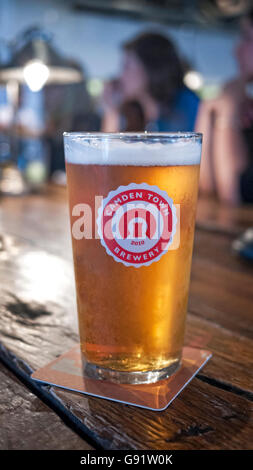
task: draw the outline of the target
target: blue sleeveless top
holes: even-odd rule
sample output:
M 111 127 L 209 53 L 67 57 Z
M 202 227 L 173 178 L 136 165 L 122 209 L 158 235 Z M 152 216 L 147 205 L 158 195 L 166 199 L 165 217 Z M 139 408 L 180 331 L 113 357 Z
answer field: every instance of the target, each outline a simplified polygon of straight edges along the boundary
M 167 132 L 175 132 L 180 131 L 185 132 L 189 131 L 190 132 L 194 131 L 194 128 L 198 110 L 200 100 L 196 94 L 186 87 L 183 87 L 176 95 L 171 108 L 167 116 L 162 116 L 155 121 L 148 123 L 145 129 L 150 131 Z

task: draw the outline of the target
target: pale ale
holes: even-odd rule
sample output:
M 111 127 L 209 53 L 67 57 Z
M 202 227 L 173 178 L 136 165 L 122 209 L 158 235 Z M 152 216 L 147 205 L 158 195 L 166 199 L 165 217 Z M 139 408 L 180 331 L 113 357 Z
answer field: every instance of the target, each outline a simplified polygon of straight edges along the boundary
M 193 245 L 201 147 L 201 135 L 188 133 L 184 134 L 78 134 L 65 134 L 65 152 L 78 312 L 81 349 L 87 370 L 95 376 L 128 383 L 152 382 L 170 375 L 179 367 L 183 345 Z

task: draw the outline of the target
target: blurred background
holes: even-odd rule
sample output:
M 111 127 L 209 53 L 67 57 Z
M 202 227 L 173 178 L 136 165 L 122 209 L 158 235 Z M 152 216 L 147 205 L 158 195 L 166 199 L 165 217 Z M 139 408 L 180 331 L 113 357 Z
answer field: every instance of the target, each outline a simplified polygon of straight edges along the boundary
M 229 203 L 253 201 L 251 185 L 253 181 L 250 145 L 253 141 L 251 135 L 252 99 L 251 72 L 243 70 L 243 60 L 253 68 L 253 19 L 250 1 L 244 0 L 120 0 L 0 0 L 0 193 L 5 194 L 19 194 L 40 189 L 47 180 L 65 184 L 64 160 L 62 140 L 62 131 L 139 131 L 143 130 L 164 131 L 200 131 L 206 134 L 201 182 L 201 190 Z M 219 153 L 214 154 L 207 145 L 215 139 L 228 154 L 224 161 L 224 168 L 220 168 Z M 234 135 L 233 150 L 237 154 L 230 156 L 229 132 Z M 241 120 L 241 102 L 245 119 Z M 238 54 L 239 45 L 243 50 Z M 246 128 L 247 138 L 243 137 Z

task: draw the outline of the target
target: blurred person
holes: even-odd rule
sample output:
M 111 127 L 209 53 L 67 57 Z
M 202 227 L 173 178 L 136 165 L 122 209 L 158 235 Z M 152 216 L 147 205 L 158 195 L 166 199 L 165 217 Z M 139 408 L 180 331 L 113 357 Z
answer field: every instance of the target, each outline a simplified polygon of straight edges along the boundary
M 139 103 L 144 116 L 143 129 L 134 129 L 138 130 L 161 131 L 169 132 L 179 131 L 193 131 L 198 110 L 199 98 L 183 84 L 184 68 L 174 45 L 170 39 L 158 33 L 143 33 L 132 40 L 123 44 L 123 60 L 121 74 L 119 80 L 113 80 L 106 85 L 103 98 L 105 111 L 102 123 L 102 130 L 106 132 L 115 132 L 126 129 L 122 126 L 121 109 L 122 104 L 135 101 Z
M 238 77 L 226 84 L 217 99 L 202 102 L 197 119 L 196 129 L 204 134 L 202 158 L 200 176 L 200 192 L 216 195 L 220 201 L 232 204 L 237 204 L 241 202 L 253 202 L 253 10 L 241 21 L 241 39 L 235 50 L 235 54 L 239 69 Z
M 101 125 L 100 118 L 94 109 L 94 105 L 86 86 L 86 79 L 83 75 L 83 80 L 77 83 L 54 85 L 47 85 L 44 89 L 45 123 L 45 135 L 50 148 L 51 159 L 50 172 L 52 174 L 56 171 L 65 169 L 64 155 L 62 134 L 66 131 L 81 132 L 91 132 L 98 131 Z M 82 71 L 81 67 L 78 63 L 73 61 L 73 66 L 78 70 Z

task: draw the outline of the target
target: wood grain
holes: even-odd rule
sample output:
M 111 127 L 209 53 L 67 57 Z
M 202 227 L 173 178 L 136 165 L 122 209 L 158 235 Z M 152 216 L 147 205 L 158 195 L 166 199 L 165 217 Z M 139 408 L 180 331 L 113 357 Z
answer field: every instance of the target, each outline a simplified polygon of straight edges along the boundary
M 52 405 L 61 403 L 67 416 L 78 422 L 83 431 L 92 433 L 95 446 L 110 449 L 246 449 L 251 448 L 252 416 L 252 267 L 231 255 L 231 242 L 236 233 L 240 232 L 246 223 L 247 214 L 227 212 L 227 222 L 223 212 L 223 226 L 216 217 L 216 229 L 212 231 L 205 226 L 204 208 L 201 209 L 200 228 L 196 233 L 186 337 L 187 344 L 197 347 L 205 347 L 213 352 L 213 357 L 200 374 L 187 387 L 166 411 L 157 413 L 57 389 L 49 388 L 46 392 Z M 0 209 L 0 224 L 2 235 L 0 246 L 0 341 L 14 354 L 11 360 L 17 369 L 22 370 L 29 386 L 31 369 L 40 367 L 70 348 L 78 339 L 72 261 L 65 191 L 51 189 L 47 195 L 33 196 L 17 199 L 5 198 Z M 207 214 L 215 216 L 215 204 Z
M 252 323 L 253 307 L 253 266 L 237 257 L 231 251 L 231 247 L 232 237 L 218 233 L 214 234 L 204 231 L 196 231 L 189 300 L 189 310 L 197 315 L 214 322 L 222 327 L 250 338 L 253 338 L 253 327 Z
M 37 450 L 41 449 L 48 450 L 92 450 L 92 447 L 73 431 L 67 427 L 57 415 L 47 406 L 24 386 L 9 370 L 0 363 L 0 450 Z
M 214 198 L 206 197 L 201 196 L 199 199 L 197 209 L 197 227 L 207 230 L 213 233 L 217 232 L 224 233 L 228 233 L 236 236 L 246 229 L 250 226 L 253 226 L 253 216 L 252 205 L 239 205 L 235 207 L 228 204 L 222 204 Z
M 227 329 L 222 328 L 213 322 L 198 317 L 189 313 L 187 319 L 186 328 L 185 343 L 190 346 L 199 348 L 202 347 L 210 350 L 213 354 L 212 358 L 200 373 L 214 382 L 221 387 L 229 386 L 235 390 L 241 390 L 241 393 L 245 392 L 246 397 L 248 393 L 253 399 L 253 365 L 252 342 L 249 338 L 241 336 Z
M 90 398 L 84 401 L 84 397 L 70 392 L 58 391 L 57 394 L 72 411 L 75 415 L 80 417 L 89 427 L 97 432 L 98 439 L 102 439 L 104 447 L 108 449 L 190 449 L 246 449 L 252 447 L 252 404 L 248 400 L 195 379 L 170 406 L 166 411 L 156 412 L 139 409 L 126 405 L 109 402 L 105 404 L 102 399 Z

